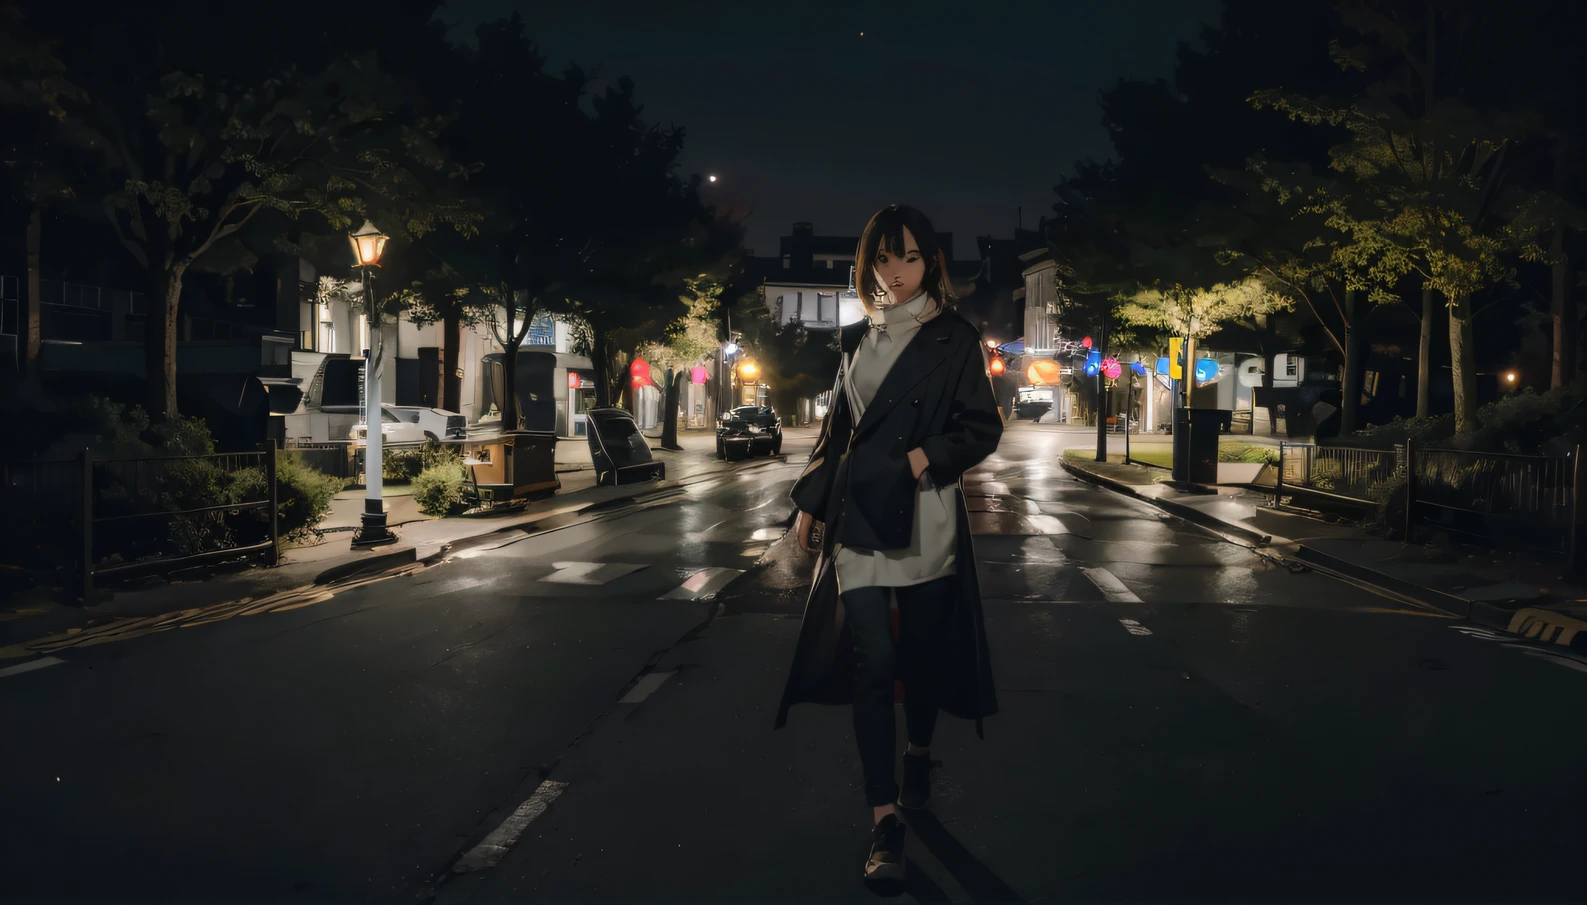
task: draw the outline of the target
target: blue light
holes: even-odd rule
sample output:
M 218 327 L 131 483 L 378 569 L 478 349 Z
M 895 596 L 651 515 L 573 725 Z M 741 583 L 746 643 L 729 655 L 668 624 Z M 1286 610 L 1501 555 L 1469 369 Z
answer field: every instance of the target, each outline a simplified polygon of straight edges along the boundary
M 1088 376 L 1095 376 L 1100 372 L 1102 359 L 1100 351 L 1092 350 L 1088 355 L 1085 362 L 1084 373 Z
M 1166 376 L 1170 374 L 1171 362 L 1168 357 L 1159 357 L 1156 361 L 1156 365 L 1155 369 L 1157 374 Z
M 1219 367 L 1216 361 L 1209 359 L 1201 359 L 1196 362 L 1195 373 L 1196 380 L 1200 383 L 1207 383 L 1217 378 L 1219 374 Z
M 1133 373 L 1139 376 L 1143 376 L 1147 374 L 1146 366 L 1141 361 L 1136 361 L 1130 364 Z

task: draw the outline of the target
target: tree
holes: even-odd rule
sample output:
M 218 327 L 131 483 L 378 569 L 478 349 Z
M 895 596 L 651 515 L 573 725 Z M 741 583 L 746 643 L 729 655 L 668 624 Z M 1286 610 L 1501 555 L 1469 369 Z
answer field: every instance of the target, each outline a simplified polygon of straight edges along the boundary
M 682 369 L 712 359 L 720 345 L 719 335 L 721 326 L 717 318 L 725 285 L 719 280 L 705 276 L 685 280 L 685 290 L 679 300 L 689 307 L 686 314 L 667 329 L 661 340 L 649 344 L 642 349 L 642 354 L 653 363 L 669 369 Z
M 797 402 L 803 398 L 813 398 L 831 389 L 840 355 L 837 332 L 811 331 L 798 322 L 779 323 L 764 302 L 762 291 L 757 289 L 742 299 L 749 307 L 748 315 L 735 320 L 736 325 L 741 324 L 747 360 L 753 360 L 766 378 L 769 400 L 785 421 L 797 417 Z
M 1474 427 L 1477 403 L 1473 295 L 1512 276 L 1511 256 L 1539 260 L 1546 256 L 1533 237 L 1547 225 L 1541 218 L 1546 206 L 1538 195 L 1500 199 L 1509 153 L 1524 124 L 1496 112 L 1479 110 L 1455 98 L 1448 85 L 1482 78 L 1467 56 L 1453 51 L 1464 34 L 1484 23 L 1473 5 L 1453 0 L 1396 3 L 1347 0 L 1339 9 L 1364 42 L 1354 47 L 1334 46 L 1334 57 L 1342 70 L 1367 73 L 1375 78 L 1357 99 L 1308 98 L 1280 90 L 1258 91 L 1251 100 L 1259 108 L 1270 107 L 1304 123 L 1343 128 L 1349 137 L 1331 149 L 1332 168 L 1348 177 L 1343 188 L 1309 186 L 1307 208 L 1348 240 L 1335 247 L 1334 264 L 1369 278 L 1374 299 L 1389 296 L 1405 275 L 1419 275 L 1425 288 L 1442 293 L 1449 306 L 1457 431 Z
M 293 221 L 314 216 L 331 232 L 347 232 L 364 209 L 366 196 L 403 186 L 406 167 L 382 146 L 381 117 L 391 104 L 388 87 L 368 62 L 346 61 L 309 77 L 287 69 L 256 85 L 174 71 L 162 75 L 157 93 L 136 100 L 101 90 L 91 91 L 88 109 L 71 123 L 102 156 L 98 162 L 109 185 L 102 201 L 104 216 L 121 243 L 154 284 L 146 363 L 150 412 L 162 416 L 176 413 L 176 350 L 182 289 L 188 272 L 199 270 L 223 273 L 251 265 L 256 259 L 241 232 L 266 210 Z M 434 227 L 436 213 L 410 208 L 404 229 L 416 235 Z
M 9 2 L 0 5 L 0 129 L 10 140 L 4 156 L 9 194 L 20 203 L 27 217 L 25 246 L 26 282 L 25 332 L 18 355 L 30 378 L 36 378 L 36 366 L 41 344 L 40 269 L 43 209 L 68 202 L 73 196 L 72 173 L 61 152 L 70 135 L 61 126 L 75 106 L 83 100 L 83 92 L 69 80 L 64 64 L 56 57 L 50 43 L 26 27 L 21 11 Z
M 1248 278 L 1238 283 L 1213 285 L 1209 287 L 1155 286 L 1137 291 L 1118 304 L 1117 315 L 1126 323 L 1162 329 L 1187 339 L 1185 352 L 1187 371 L 1194 369 L 1195 344 L 1229 322 L 1248 322 L 1292 307 L 1294 301 L 1258 278 Z M 1190 401 L 1189 386 L 1194 378 L 1187 372 L 1186 403 Z

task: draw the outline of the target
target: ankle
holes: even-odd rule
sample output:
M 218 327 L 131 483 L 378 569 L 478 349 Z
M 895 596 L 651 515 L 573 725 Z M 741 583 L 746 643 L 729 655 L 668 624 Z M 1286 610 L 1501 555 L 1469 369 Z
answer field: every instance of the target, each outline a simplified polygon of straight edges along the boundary
M 897 805 L 891 804 L 873 807 L 873 825 L 881 823 L 888 815 L 897 816 Z

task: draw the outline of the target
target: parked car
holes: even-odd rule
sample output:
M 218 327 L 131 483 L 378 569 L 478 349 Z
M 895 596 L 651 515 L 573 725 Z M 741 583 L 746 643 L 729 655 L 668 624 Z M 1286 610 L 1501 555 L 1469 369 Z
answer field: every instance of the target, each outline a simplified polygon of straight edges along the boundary
M 719 422 L 716 442 L 718 458 L 735 459 L 760 454 L 776 456 L 781 454 L 782 437 L 780 420 L 772 407 L 740 406 L 725 413 Z
M 381 422 L 382 442 L 386 445 L 413 443 L 422 443 L 432 438 L 419 422 L 402 419 L 390 408 L 383 406 Z M 361 444 L 367 437 L 365 425 L 355 424 L 349 432 L 349 438 Z
M 423 429 L 427 438 L 460 440 L 467 438 L 467 421 L 466 416 L 440 409 L 416 406 L 390 406 L 386 408 L 403 421 L 419 424 Z

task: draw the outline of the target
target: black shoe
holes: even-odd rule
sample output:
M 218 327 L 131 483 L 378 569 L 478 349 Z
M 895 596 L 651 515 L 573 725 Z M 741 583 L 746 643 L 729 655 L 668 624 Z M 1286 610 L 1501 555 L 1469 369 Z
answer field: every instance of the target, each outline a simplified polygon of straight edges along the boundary
M 906 753 L 903 758 L 904 771 L 903 780 L 897 804 L 902 807 L 910 809 L 919 809 L 924 807 L 930 797 L 930 774 L 933 764 L 929 755 L 914 755 Z
M 906 827 L 895 814 L 888 814 L 873 828 L 872 845 L 863 876 L 869 881 L 890 880 L 902 880 L 904 875 L 904 846 Z

